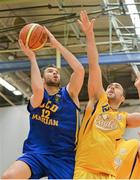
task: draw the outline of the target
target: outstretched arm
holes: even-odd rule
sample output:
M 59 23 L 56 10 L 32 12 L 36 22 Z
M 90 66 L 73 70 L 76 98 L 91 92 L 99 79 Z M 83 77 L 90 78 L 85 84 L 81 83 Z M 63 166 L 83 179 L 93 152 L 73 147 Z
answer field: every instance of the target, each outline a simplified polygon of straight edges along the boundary
M 94 26 L 94 22 L 95 20 L 93 19 L 90 21 L 87 15 L 86 11 L 81 11 L 80 16 L 80 20 L 78 21 L 81 26 L 82 29 L 86 36 L 87 47 L 87 51 L 89 67 L 89 73 L 88 86 L 88 90 L 89 98 L 90 100 L 95 99 L 99 99 L 100 96 L 104 90 L 103 88 L 102 81 L 102 76 L 101 71 L 98 60 L 99 58 L 99 57 L 95 41 L 95 38 L 93 30 Z
M 140 71 L 137 75 L 137 77 L 135 83 L 136 84 L 134 84 L 137 89 L 139 98 L 140 100 Z
M 127 121 L 127 127 L 133 127 L 131 128 L 135 127 L 139 127 L 140 125 L 140 113 L 130 113 L 132 114 L 128 114 Z M 137 73 L 137 78 L 135 82 L 135 84 L 134 84 L 137 89 L 139 97 L 140 100 L 140 72 L 138 75 Z
M 72 53 L 63 46 L 60 42 L 56 40 L 54 36 L 51 34 L 47 28 L 45 28 L 47 33 L 48 34 L 51 45 L 53 47 L 59 50 L 62 55 L 67 62 L 70 66 L 72 68 L 73 72 L 71 76 L 70 80 L 67 86 L 67 89 L 70 95 L 76 104 L 79 105 L 78 98 L 78 96 L 82 86 L 84 78 L 84 69 L 82 65 Z
M 127 119 L 127 124 L 126 124 L 128 128 L 131 128 L 140 127 L 140 113 L 138 112 L 134 113 L 132 113 L 128 114 Z
M 38 107 L 41 103 L 43 98 L 44 92 L 43 82 L 41 76 L 40 72 L 36 59 L 35 54 L 32 50 L 27 47 L 26 48 L 21 40 L 19 40 L 19 43 L 22 50 L 29 59 L 31 64 L 31 86 L 33 94 L 30 99 L 31 104 L 34 108 Z

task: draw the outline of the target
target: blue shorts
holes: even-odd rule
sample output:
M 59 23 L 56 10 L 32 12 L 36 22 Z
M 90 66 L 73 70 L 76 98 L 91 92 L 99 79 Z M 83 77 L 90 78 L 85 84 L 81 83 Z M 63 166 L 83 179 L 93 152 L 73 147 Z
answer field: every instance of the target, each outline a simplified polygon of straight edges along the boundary
M 25 153 L 24 155 L 17 159 L 18 160 L 25 162 L 30 167 L 31 171 L 32 174 L 30 178 L 33 179 L 38 179 L 47 175 L 48 179 L 73 179 L 75 161 L 75 158 L 74 157 L 70 157 L 69 154 L 66 156 L 60 155 L 62 156 L 56 155 L 39 154 L 33 153 Z

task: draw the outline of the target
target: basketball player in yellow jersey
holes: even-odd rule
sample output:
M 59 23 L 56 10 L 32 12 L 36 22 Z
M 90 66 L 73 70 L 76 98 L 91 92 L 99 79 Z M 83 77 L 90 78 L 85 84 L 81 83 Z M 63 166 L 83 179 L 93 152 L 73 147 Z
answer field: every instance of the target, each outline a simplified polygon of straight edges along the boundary
M 140 143 L 138 139 L 132 139 L 128 140 L 120 139 L 117 143 L 116 151 L 115 156 L 115 162 L 114 160 L 117 175 L 116 176 L 117 179 L 140 179 Z M 137 75 L 137 79 L 135 83 L 135 85 L 138 91 L 139 97 L 140 100 L 140 76 L 138 73 Z
M 134 127 L 140 126 L 140 113 L 135 113 L 129 114 L 125 112 L 119 112 L 118 109 L 120 105 L 125 99 L 124 95 L 124 91 L 122 87 L 119 83 L 112 83 L 108 86 L 106 92 L 103 88 L 102 81 L 102 77 L 100 67 L 98 63 L 98 52 L 96 47 L 93 29 L 94 24 L 94 20 L 89 21 L 86 11 L 82 11 L 80 14 L 80 18 L 79 23 L 81 25 L 82 29 L 86 36 L 87 45 L 87 49 L 89 68 L 88 91 L 89 99 L 79 133 L 78 146 L 77 144 L 76 162 L 74 176 L 75 179 L 97 179 L 114 178 L 116 177 L 116 173 L 114 165 L 115 151 L 117 143 L 117 139 L 120 139 L 125 130 L 126 126 L 130 127 Z
M 140 179 L 140 159 L 138 152 L 139 141 L 138 139 L 134 139 L 126 140 L 122 139 L 118 141 L 117 147 L 115 155 L 115 161 L 116 175 L 116 179 Z

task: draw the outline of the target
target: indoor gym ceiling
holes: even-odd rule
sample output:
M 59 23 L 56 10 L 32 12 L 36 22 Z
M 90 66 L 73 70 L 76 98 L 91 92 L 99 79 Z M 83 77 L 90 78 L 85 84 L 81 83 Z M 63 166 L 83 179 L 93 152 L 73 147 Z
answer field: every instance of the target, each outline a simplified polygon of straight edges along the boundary
M 57 39 L 75 55 L 81 58 L 86 56 L 86 52 L 85 37 L 77 23 L 77 19 L 79 18 L 79 14 L 81 10 L 86 10 L 89 15 L 90 19 L 94 18 L 96 19 L 94 28 L 97 46 L 100 54 L 105 53 L 109 54 L 116 53 L 125 53 L 132 52 L 139 53 L 139 38 L 136 33 L 134 24 L 133 24 L 125 1 L 121 0 L 111 0 L 113 1 L 105 0 L 54 0 L 42 0 L 38 1 L 32 0 L 22 0 L 18 1 L 12 0 L 1 0 L 0 3 L 0 64 L 0 76 L 14 86 L 18 90 L 22 92 L 22 95 L 17 96 L 15 95 L 4 87 L 0 85 L 0 106 L 14 105 L 26 103 L 31 94 L 30 80 L 29 63 L 26 56 L 20 51 L 18 44 L 18 38 L 20 29 L 26 24 L 34 22 L 44 25 L 54 34 Z M 110 64 L 102 65 L 104 86 L 113 81 L 119 82 L 123 84 L 127 93 L 127 98 L 137 98 L 137 92 L 133 85 L 135 80 L 134 69 L 135 65 L 126 63 L 116 64 Z M 54 49 L 50 48 L 47 43 L 44 48 L 36 52 L 37 59 L 43 63 L 41 67 L 45 66 L 48 59 L 55 59 L 56 53 Z M 86 72 L 84 84 L 80 96 L 80 100 L 87 101 L 87 89 L 88 67 L 87 62 L 84 61 L 84 65 Z M 61 70 L 62 79 L 61 80 L 62 85 L 65 85 L 68 81 L 72 70 L 67 66 L 62 65 Z M 140 7 L 140 2 L 135 0 L 135 4 L 139 13 Z M 25 67 L 19 66 L 20 62 L 25 62 Z M 128 0 L 127 4 L 129 4 L 129 0 Z

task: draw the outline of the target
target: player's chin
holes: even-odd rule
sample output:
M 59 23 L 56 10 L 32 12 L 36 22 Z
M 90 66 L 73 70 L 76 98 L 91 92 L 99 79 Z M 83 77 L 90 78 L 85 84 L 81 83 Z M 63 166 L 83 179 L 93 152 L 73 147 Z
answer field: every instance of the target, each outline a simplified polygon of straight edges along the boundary
M 58 84 L 60 84 L 60 81 L 58 80 L 54 80 L 53 83 Z
M 113 94 L 109 94 L 107 95 L 108 99 L 115 99 L 115 95 Z
M 60 86 L 60 82 L 59 81 L 55 81 L 54 84 L 57 88 L 58 87 Z
M 54 78 L 52 81 L 55 83 L 59 83 L 61 81 L 57 78 Z

